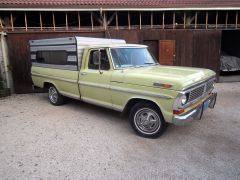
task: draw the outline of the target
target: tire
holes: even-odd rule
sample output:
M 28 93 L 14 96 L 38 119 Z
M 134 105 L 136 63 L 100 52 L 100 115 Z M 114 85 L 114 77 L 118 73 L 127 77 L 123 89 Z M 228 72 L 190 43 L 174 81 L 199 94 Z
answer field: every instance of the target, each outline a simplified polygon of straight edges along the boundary
M 166 124 L 162 114 L 158 107 L 152 103 L 148 102 L 140 102 L 133 106 L 133 108 L 131 110 L 129 118 L 130 118 L 130 123 L 135 132 L 139 135 L 143 137 L 150 138 L 156 138 L 162 135 L 164 132 L 166 128 Z
M 64 98 L 58 91 L 55 87 L 56 86 L 50 85 L 48 89 L 48 98 L 51 104 L 56 105 L 54 106 L 58 106 L 64 104 Z

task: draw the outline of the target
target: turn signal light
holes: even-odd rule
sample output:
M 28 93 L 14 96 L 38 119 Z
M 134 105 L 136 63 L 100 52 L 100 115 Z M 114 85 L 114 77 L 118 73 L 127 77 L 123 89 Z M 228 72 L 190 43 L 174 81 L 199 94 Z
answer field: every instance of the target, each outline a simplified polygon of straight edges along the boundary
M 173 110 L 173 114 L 178 115 L 183 113 L 184 111 L 184 109 L 179 109 L 181 110 Z

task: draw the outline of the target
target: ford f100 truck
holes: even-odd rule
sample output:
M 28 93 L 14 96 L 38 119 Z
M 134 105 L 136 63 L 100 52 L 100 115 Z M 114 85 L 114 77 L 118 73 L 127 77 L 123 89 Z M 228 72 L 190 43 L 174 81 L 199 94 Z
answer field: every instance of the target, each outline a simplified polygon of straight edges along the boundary
M 147 46 L 134 44 L 127 44 L 124 40 L 114 39 L 75 37 L 62 38 L 30 40 L 30 47 L 32 64 L 31 73 L 34 86 L 47 89 L 50 103 L 54 105 L 60 105 L 64 103 L 64 97 L 68 97 L 115 110 L 129 115 L 130 123 L 132 127 L 140 136 L 153 138 L 160 136 L 164 131 L 166 127 L 166 123 L 172 123 L 176 125 L 182 125 L 195 119 L 201 119 L 203 112 L 209 108 L 214 108 L 216 100 L 217 93 L 213 92 L 215 80 L 215 72 L 207 69 L 186 67 L 164 66 L 159 64 L 149 52 Z

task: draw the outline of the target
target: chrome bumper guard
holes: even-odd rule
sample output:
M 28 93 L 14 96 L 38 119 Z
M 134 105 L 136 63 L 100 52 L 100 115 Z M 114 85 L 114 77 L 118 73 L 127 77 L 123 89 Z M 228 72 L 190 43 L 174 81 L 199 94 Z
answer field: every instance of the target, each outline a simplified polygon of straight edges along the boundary
M 173 119 L 173 123 L 176 125 L 183 125 L 194 120 L 200 120 L 202 117 L 203 111 L 209 108 L 213 109 L 215 106 L 217 97 L 217 93 L 212 93 L 211 96 L 200 105 L 194 109 L 187 113 L 182 115 L 175 115 Z

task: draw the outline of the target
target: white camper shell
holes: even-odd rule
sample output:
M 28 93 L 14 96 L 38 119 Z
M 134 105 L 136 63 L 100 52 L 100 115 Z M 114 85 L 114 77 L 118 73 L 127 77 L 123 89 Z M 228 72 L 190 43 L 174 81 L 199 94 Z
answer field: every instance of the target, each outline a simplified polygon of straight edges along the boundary
M 70 70 L 78 70 L 78 66 L 80 68 L 83 55 L 84 49 L 90 46 L 99 45 L 113 45 L 120 44 L 118 45 L 126 44 L 126 40 L 116 39 L 94 38 L 84 37 L 80 37 L 74 36 L 76 37 L 57 38 L 47 39 L 34 40 L 30 40 L 30 47 L 32 66 L 46 67 Z M 51 59 L 57 59 L 60 61 L 56 64 L 53 62 L 47 62 L 49 63 L 40 62 L 41 58 L 37 58 L 37 56 L 41 56 L 42 55 L 38 53 L 48 53 L 48 56 L 59 56 L 55 58 L 48 58 Z M 61 57 L 67 58 L 67 62 L 62 62 L 61 64 Z

